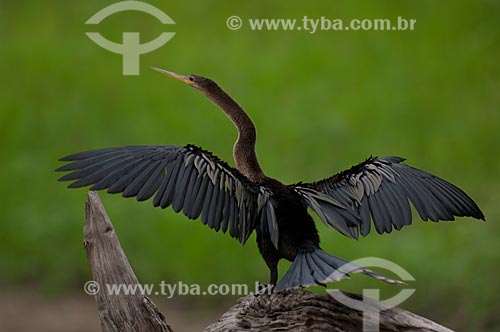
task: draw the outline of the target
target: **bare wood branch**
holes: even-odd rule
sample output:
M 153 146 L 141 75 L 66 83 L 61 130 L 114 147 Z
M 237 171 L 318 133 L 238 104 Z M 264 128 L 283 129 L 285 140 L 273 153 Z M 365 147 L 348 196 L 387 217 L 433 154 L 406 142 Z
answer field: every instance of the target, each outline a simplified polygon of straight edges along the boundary
M 102 332 L 154 332 L 158 331 L 165 332 L 172 332 L 171 328 L 166 322 L 164 317 L 158 310 L 155 304 L 146 296 L 140 294 L 126 295 L 110 295 L 106 290 L 106 285 L 121 284 L 135 285 L 139 282 L 132 269 L 116 235 L 112 224 L 97 193 L 92 191 L 88 195 L 86 206 L 86 222 L 84 228 L 84 244 L 93 279 L 100 287 L 100 291 L 95 295 L 101 326 Z
M 304 332 L 308 331 L 329 332 L 333 331 L 342 332 L 363 331 L 363 312 L 355 310 L 338 302 L 330 294 L 316 294 L 298 289 L 279 292 L 268 295 L 250 295 L 240 299 L 236 305 L 231 308 L 215 323 L 206 328 L 205 332 L 221 332 L 244 331 L 251 332 L 274 331 L 285 331 Z M 402 309 L 398 308 L 392 308 L 380 312 L 379 321 L 379 331 L 386 332 L 454 332 L 434 322 Z M 385 308 L 383 304 L 370 298 L 364 298 L 365 310 L 371 312 L 368 316 L 368 328 L 364 331 L 377 331 L 376 316 L 372 314 Z M 355 300 L 363 300 L 363 296 L 344 292 L 344 294 Z

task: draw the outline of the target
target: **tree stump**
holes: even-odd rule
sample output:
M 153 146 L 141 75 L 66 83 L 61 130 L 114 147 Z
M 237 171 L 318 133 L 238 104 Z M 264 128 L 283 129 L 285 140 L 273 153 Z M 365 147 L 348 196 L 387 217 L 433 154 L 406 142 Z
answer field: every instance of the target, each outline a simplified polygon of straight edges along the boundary
M 364 317 L 362 312 L 343 305 L 328 294 L 316 294 L 296 289 L 260 295 L 249 295 L 242 298 L 215 323 L 204 329 L 208 332 L 246 331 L 251 332 L 278 331 L 331 331 L 342 332 L 363 331 L 363 325 L 366 331 L 454 332 L 449 329 L 420 316 L 399 308 L 386 309 L 383 303 L 354 294 L 343 293 L 353 299 L 362 301 L 368 310 L 380 313 L 377 319 L 370 315 Z M 86 205 L 86 222 L 84 228 L 84 244 L 94 283 L 93 288 L 85 290 L 92 292 L 96 286 L 101 288 L 95 295 L 102 332 L 169 332 L 173 331 L 150 298 L 141 294 L 109 294 L 107 285 L 137 285 L 139 282 L 132 269 L 116 235 L 114 228 L 96 192 L 90 191 Z

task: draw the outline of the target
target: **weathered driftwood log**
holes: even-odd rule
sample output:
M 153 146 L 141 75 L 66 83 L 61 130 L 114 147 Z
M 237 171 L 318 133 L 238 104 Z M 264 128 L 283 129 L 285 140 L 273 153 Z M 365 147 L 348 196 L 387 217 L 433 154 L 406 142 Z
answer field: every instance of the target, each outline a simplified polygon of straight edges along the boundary
M 343 332 L 364 331 L 373 331 L 448 332 L 452 331 L 434 322 L 399 308 L 385 309 L 383 303 L 370 299 L 364 299 L 364 312 L 353 309 L 338 302 L 330 294 L 315 294 L 301 290 L 290 290 L 267 295 L 249 295 L 242 298 L 215 323 L 209 326 L 205 331 L 212 332 L 245 331 L 253 332 L 276 331 L 330 331 Z M 120 244 L 110 220 L 96 192 L 89 192 L 86 207 L 86 223 L 84 229 L 85 247 L 93 278 L 103 289 L 95 296 L 103 332 L 131 331 L 168 332 L 172 331 L 164 317 L 148 297 L 140 294 L 132 295 L 109 295 L 104 285 L 123 284 L 135 285 L 139 283 Z M 363 300 L 362 295 L 343 293 L 353 299 Z
M 160 313 L 155 305 L 147 296 L 139 294 L 127 295 L 110 295 L 105 285 L 112 285 L 127 284 L 131 285 L 140 284 L 132 269 L 115 233 L 114 228 L 96 192 L 89 192 L 86 207 L 86 222 L 84 228 L 84 244 L 94 283 L 88 291 L 94 292 L 98 286 L 100 289 L 95 296 L 98 309 L 102 332 L 154 332 L 158 331 L 165 332 L 173 331 L 166 322 L 164 316 Z
M 364 298 L 360 295 L 347 293 L 343 294 L 355 300 L 364 300 L 367 321 L 363 325 L 363 312 L 355 310 L 338 302 L 330 294 L 315 294 L 301 290 L 289 290 L 262 296 L 247 296 L 242 298 L 215 323 L 209 326 L 205 331 L 213 332 L 245 331 L 250 332 L 273 331 L 291 331 L 300 332 L 304 331 L 339 332 L 369 331 L 396 332 L 404 331 L 415 332 L 452 332 L 451 330 L 420 316 L 399 308 L 392 308 L 384 310 L 384 304 L 369 298 Z

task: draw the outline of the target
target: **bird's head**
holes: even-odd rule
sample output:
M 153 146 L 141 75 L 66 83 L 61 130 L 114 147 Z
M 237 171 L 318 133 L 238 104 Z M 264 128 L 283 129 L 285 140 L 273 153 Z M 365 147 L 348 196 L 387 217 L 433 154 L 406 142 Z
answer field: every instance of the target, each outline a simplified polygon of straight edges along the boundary
M 172 77 L 185 83 L 189 85 L 198 90 L 202 91 L 207 89 L 211 86 L 217 84 L 213 80 L 197 75 L 191 75 L 187 76 L 181 75 L 165 70 L 158 68 L 152 67 L 152 69 L 161 73 L 167 76 Z

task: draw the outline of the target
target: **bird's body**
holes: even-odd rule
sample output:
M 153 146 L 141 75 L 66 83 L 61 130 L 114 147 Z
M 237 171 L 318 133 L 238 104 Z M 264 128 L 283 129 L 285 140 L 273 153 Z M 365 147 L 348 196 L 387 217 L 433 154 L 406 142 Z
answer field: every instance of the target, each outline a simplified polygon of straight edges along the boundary
M 73 162 L 58 169 L 58 171 L 73 171 L 60 180 L 78 180 L 69 187 L 91 186 L 92 190 L 107 189 L 111 193 L 121 193 L 125 196 L 145 200 L 153 196 L 153 205 L 165 208 L 171 205 L 175 212 L 181 211 L 192 220 L 201 216 L 201 222 L 218 231 L 227 232 L 244 244 L 255 229 L 260 252 L 270 270 L 270 282 L 277 290 L 341 280 L 349 272 L 360 272 L 393 283 L 397 282 L 322 251 L 317 230 L 307 208 L 318 214 L 321 220 L 348 237 L 357 238 L 369 234 L 372 223 L 379 234 L 411 224 L 410 200 L 423 220 L 453 220 L 455 216 L 470 216 L 480 219 L 485 219 L 477 205 L 459 188 L 433 175 L 401 163 L 404 159 L 396 157 L 372 158 L 336 175 L 317 182 L 286 185 L 265 175 L 255 154 L 256 130 L 250 118 L 237 103 L 212 80 L 196 75 L 187 77 L 157 69 L 163 73 L 185 82 L 199 90 L 223 110 L 238 129 L 238 137 L 233 149 L 236 170 L 206 151 L 190 144 L 184 147 L 164 146 L 134 146 L 102 149 L 74 154 L 60 160 Z M 279 284 L 277 266 L 280 258 L 294 262 Z
M 257 229 L 257 241 L 260 252 L 271 272 L 270 284 L 274 286 L 277 282 L 277 266 L 280 259 L 286 259 L 293 262 L 299 250 L 304 251 L 312 251 L 319 248 L 319 236 L 314 221 L 307 211 L 306 205 L 304 205 L 299 195 L 285 185 L 274 179 L 266 178 L 261 185 L 268 187 L 273 194 L 275 203 L 275 212 L 279 234 L 278 245 L 276 249 L 268 233 Z

